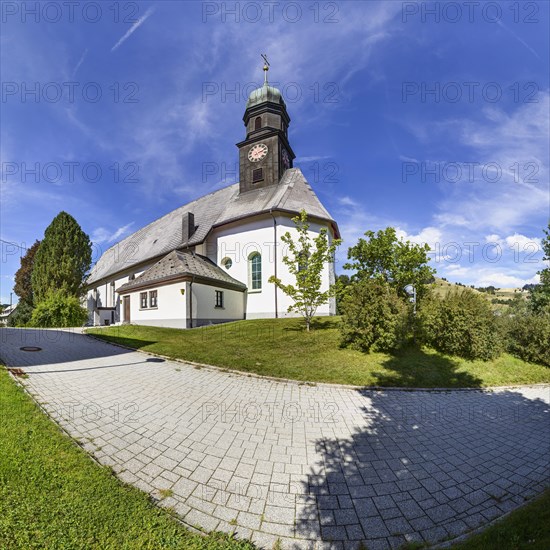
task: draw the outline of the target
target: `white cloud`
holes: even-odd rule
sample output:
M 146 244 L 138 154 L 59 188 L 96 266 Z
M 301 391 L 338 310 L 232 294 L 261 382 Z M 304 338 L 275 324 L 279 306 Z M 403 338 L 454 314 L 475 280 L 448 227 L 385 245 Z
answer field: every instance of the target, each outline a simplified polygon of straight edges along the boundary
M 121 38 L 117 42 L 111 49 L 112 53 L 133 34 L 154 12 L 154 8 L 149 7 L 146 11 L 143 16 L 139 18 Z
M 511 248 L 519 249 L 521 251 L 537 251 L 541 249 L 541 240 L 538 238 L 532 238 L 516 233 L 512 234 L 504 239 L 507 245 Z
M 91 238 L 92 242 L 97 243 L 108 243 L 116 241 L 128 233 L 131 228 L 134 225 L 134 221 L 124 226 L 120 227 L 113 232 L 103 227 L 96 228 L 93 232 Z
M 481 119 L 452 119 L 424 124 L 423 136 L 417 135 L 419 139 L 441 140 L 455 135 L 459 137 L 460 145 L 471 152 L 461 153 L 469 158 L 455 159 L 451 162 L 465 163 L 476 162 L 476 167 L 472 168 L 473 181 L 469 181 L 470 172 L 463 171 L 463 178 L 460 185 L 443 182 L 441 189 L 445 196 L 440 202 L 434 220 L 438 226 L 464 227 L 473 232 L 489 232 L 493 234 L 511 233 L 538 219 L 544 220 L 548 216 L 550 169 L 548 155 L 550 147 L 550 93 L 541 90 L 536 97 L 536 102 L 523 104 L 510 113 L 494 107 L 483 109 Z M 497 164 L 501 171 L 500 180 L 489 182 L 491 175 L 484 175 L 483 168 Z
M 440 228 L 430 226 L 422 229 L 418 234 L 410 234 L 397 226 L 396 231 L 397 236 L 402 239 L 419 245 L 428 244 L 432 250 L 435 250 L 437 244 L 442 242 L 443 234 Z

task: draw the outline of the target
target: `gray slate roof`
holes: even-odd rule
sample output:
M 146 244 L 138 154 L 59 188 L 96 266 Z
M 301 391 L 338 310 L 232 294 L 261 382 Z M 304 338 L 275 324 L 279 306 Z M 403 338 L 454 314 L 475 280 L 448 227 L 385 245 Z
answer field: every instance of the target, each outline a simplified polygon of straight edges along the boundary
M 195 276 L 199 282 L 233 288 L 244 291 L 248 287 L 232 277 L 221 268 L 206 257 L 188 251 L 184 252 L 174 250 L 155 264 L 135 279 L 121 286 L 118 290 L 120 294 L 144 286 L 166 283 L 171 280 L 186 276 Z
M 180 207 L 147 225 L 110 248 L 101 256 L 92 269 L 87 282 L 91 284 L 137 264 L 156 259 L 173 250 L 202 243 L 213 228 L 230 221 L 273 210 L 284 210 L 297 214 L 303 207 L 310 216 L 326 220 L 336 224 L 313 191 L 299 168 L 287 169 L 279 184 L 240 194 L 238 183 L 208 194 Z M 196 229 L 187 243 L 182 240 L 182 225 L 183 215 L 188 212 L 193 212 Z

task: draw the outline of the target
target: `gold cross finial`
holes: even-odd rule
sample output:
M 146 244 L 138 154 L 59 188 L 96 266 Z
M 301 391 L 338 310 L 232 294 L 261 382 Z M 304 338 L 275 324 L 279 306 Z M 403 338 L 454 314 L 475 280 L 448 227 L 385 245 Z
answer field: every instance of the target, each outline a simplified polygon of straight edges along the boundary
M 265 54 L 261 54 L 261 58 L 262 57 L 264 61 L 264 65 L 263 69 L 264 73 L 264 85 L 267 85 L 268 81 L 267 76 L 267 74 L 269 70 L 270 63 L 268 62 L 267 55 Z

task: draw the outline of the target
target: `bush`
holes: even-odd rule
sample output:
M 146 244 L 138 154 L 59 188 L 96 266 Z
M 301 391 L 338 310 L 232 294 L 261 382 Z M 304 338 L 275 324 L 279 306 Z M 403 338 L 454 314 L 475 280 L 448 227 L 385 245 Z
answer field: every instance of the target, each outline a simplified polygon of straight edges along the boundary
M 7 323 L 9 327 L 25 327 L 32 317 L 33 306 L 24 301 L 20 301 L 12 315 L 8 319 Z
M 342 313 L 341 336 L 341 346 L 349 346 L 364 352 L 372 351 L 392 351 L 401 347 L 405 341 L 408 321 L 408 309 L 406 304 L 397 294 L 396 290 L 383 281 L 375 279 L 368 279 L 348 285 L 341 302 Z
M 443 298 L 432 296 L 421 304 L 418 318 L 420 341 L 441 352 L 470 359 L 492 359 L 501 353 L 503 346 L 498 322 L 487 299 L 467 288 L 450 290 Z
M 533 362 L 550 366 L 550 306 L 538 314 L 527 311 L 517 313 L 509 317 L 507 334 L 508 348 L 511 353 L 526 361 Z
M 58 293 L 50 295 L 36 306 L 33 312 L 28 326 L 49 328 L 54 327 L 60 328 L 67 327 L 78 327 L 83 325 L 88 319 L 88 313 L 86 309 L 81 306 L 78 297 L 70 296 Z

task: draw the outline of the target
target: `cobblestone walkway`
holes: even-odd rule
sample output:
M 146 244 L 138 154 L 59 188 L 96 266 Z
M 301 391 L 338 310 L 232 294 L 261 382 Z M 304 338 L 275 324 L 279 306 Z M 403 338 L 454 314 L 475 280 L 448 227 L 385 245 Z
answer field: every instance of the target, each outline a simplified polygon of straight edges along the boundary
M 249 538 L 268 549 L 280 538 L 283 548 L 355 548 L 362 540 L 369 549 L 398 547 L 407 541 L 435 542 L 464 533 L 502 515 L 550 485 L 550 388 L 543 387 L 488 391 L 367 391 L 272 381 L 167 361 L 112 346 L 72 332 L 0 329 L 0 356 L 9 366 L 20 367 L 30 376 L 22 382 L 48 412 L 101 463 L 112 467 L 121 479 L 157 497 L 163 506 L 172 506 L 187 524 L 209 530 L 235 531 L 238 537 Z M 42 351 L 20 351 L 21 346 L 40 346 Z

